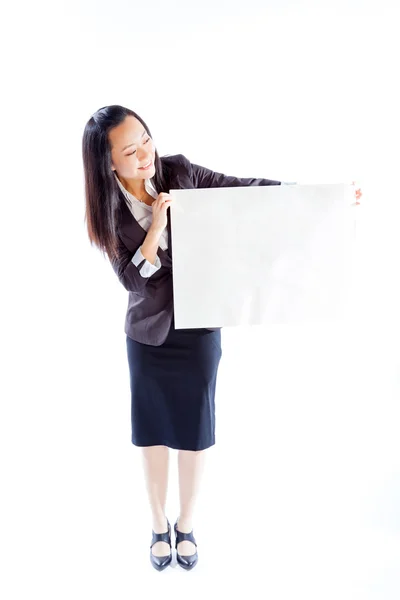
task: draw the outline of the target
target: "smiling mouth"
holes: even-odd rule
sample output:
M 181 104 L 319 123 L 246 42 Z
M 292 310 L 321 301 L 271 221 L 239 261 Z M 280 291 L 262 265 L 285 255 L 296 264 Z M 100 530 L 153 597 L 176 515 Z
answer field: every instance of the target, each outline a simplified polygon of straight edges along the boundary
M 150 168 L 151 164 L 152 166 L 152 161 L 150 161 L 147 166 L 146 164 L 144 167 L 140 167 L 139 169 L 141 170 L 145 170 L 149 168 Z

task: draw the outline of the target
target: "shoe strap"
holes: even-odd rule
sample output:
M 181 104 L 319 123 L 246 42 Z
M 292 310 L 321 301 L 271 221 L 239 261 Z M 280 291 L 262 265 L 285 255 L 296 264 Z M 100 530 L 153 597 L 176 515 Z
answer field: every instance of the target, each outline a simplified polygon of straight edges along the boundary
M 183 541 L 189 541 L 193 543 L 197 548 L 197 545 L 194 537 L 193 530 L 189 533 L 185 533 L 181 532 L 175 527 L 176 541 L 175 546 L 177 547 L 178 544 Z
M 152 530 L 152 539 L 150 549 L 156 543 L 160 541 L 166 542 L 167 543 L 172 547 L 171 543 L 170 526 L 168 523 L 168 531 L 163 533 L 156 533 Z

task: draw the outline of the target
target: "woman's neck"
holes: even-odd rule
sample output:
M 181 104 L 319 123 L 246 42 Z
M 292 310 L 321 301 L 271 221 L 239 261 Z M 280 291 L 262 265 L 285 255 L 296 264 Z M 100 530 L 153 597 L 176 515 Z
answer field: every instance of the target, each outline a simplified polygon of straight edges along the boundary
M 121 179 L 121 182 L 127 191 L 140 200 L 147 196 L 145 185 L 145 181 L 143 180 L 139 181 L 135 180 L 129 180 Z

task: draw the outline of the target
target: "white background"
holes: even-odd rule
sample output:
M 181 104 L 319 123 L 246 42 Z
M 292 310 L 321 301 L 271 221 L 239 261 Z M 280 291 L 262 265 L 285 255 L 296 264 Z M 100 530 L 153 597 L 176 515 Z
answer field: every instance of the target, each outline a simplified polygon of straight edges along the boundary
M 36 597 L 44 599 L 218 597 L 236 592 L 242 597 L 395 600 L 400 596 L 400 465 L 399 416 L 400 381 L 399 318 L 399 155 L 398 2 L 211 1 L 80 2 L 24 2 L 2 9 L 2 185 L 1 254 L 2 290 L 1 331 L 2 353 L 1 396 L 1 596 L 9 600 Z M 358 312 L 351 328 L 276 326 L 243 329 L 225 328 L 222 333 L 223 354 L 217 384 L 217 444 L 210 451 L 197 508 L 194 530 L 199 547 L 199 564 L 189 576 L 179 567 L 158 574 L 149 563 L 151 524 L 139 450 L 130 444 L 130 390 L 124 331 L 127 294 L 101 253 L 89 245 L 85 229 L 81 147 L 83 128 L 95 109 L 117 102 L 138 112 L 149 126 L 160 154 L 182 153 L 193 162 L 227 174 L 311 183 L 358 182 L 364 192 L 357 221 Z M 171 451 L 171 476 L 167 515 L 172 523 L 179 512 L 175 450 Z

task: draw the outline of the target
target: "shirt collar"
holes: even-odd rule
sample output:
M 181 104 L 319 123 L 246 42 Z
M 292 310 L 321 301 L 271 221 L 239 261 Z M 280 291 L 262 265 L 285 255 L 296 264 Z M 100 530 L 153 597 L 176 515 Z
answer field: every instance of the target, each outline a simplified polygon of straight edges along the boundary
M 139 200 L 125 188 L 119 179 L 116 173 L 114 171 L 114 175 L 121 190 L 124 194 L 125 198 L 129 201 L 130 205 L 134 203 L 143 206 L 145 206 L 151 209 L 148 205 L 144 203 Z M 145 179 L 145 189 L 153 198 L 157 199 L 157 193 L 153 185 L 149 179 Z

